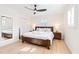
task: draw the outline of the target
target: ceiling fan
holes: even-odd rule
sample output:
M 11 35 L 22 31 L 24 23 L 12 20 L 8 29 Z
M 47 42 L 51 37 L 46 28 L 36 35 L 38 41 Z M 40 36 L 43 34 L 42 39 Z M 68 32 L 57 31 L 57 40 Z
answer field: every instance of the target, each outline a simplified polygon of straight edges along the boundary
M 34 8 L 33 9 L 26 7 L 24 8 L 34 11 L 33 15 L 34 14 L 35 16 L 36 12 L 43 12 L 47 10 L 48 9 L 37 9 L 37 5 L 35 4 L 34 3 Z

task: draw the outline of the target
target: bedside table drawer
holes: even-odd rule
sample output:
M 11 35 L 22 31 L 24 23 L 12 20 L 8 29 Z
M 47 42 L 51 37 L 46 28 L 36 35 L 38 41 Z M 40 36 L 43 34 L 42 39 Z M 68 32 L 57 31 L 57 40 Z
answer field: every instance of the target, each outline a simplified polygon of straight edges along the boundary
M 61 33 L 54 33 L 54 39 L 58 39 L 61 40 Z

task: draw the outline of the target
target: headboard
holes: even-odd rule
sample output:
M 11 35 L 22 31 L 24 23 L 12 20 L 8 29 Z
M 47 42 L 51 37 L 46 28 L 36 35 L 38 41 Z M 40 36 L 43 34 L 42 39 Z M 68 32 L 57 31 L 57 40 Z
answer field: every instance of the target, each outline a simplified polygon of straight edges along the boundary
M 53 33 L 53 26 L 37 26 L 36 25 L 35 30 L 37 30 L 37 28 L 50 28 Z

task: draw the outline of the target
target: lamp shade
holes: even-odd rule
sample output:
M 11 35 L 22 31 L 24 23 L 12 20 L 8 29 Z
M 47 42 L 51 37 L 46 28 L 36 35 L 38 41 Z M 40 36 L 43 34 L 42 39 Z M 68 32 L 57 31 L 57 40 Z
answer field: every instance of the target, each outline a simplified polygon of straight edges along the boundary
M 60 27 L 60 24 L 55 24 L 55 30 L 57 33 Z
M 35 29 L 36 24 L 34 24 L 33 23 L 32 28 Z

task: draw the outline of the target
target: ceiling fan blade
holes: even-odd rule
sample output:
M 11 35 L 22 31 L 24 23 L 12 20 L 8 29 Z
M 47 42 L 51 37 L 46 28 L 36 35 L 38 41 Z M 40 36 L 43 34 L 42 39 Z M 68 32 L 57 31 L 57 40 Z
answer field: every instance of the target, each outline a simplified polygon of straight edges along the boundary
M 34 5 L 34 9 L 28 8 L 26 5 L 25 8 L 33 11 L 35 12 L 33 13 L 35 16 L 36 12 L 43 12 L 47 10 L 48 9 L 37 9 L 37 5 L 35 3 Z
M 27 7 L 24 8 L 34 11 L 35 10 Z
M 39 9 L 35 11 L 42 12 L 48 10 L 46 9 Z

